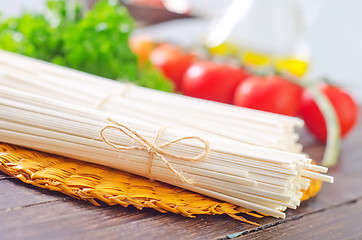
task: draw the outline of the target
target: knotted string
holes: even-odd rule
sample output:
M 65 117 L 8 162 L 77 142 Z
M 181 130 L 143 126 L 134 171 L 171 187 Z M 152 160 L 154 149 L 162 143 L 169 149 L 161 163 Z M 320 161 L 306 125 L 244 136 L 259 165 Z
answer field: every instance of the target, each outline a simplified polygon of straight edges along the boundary
M 149 159 L 149 177 L 152 181 L 152 164 L 155 156 L 159 157 L 169 169 L 172 172 L 184 183 L 193 184 L 193 181 L 185 178 L 182 174 L 173 167 L 165 157 L 166 156 L 175 158 L 179 160 L 190 161 L 199 161 L 205 159 L 208 155 L 210 151 L 210 145 L 208 141 L 197 136 L 188 136 L 175 139 L 170 141 L 163 144 L 158 145 L 159 139 L 165 129 L 164 126 L 158 130 L 153 142 L 148 140 L 142 136 L 137 132 L 118 122 L 110 118 L 106 118 L 111 122 L 116 125 L 108 125 L 102 128 L 100 132 L 100 135 L 105 143 L 120 151 L 129 150 L 143 150 L 148 152 L 150 156 Z M 188 140 L 189 139 L 194 139 L 199 141 L 204 144 L 203 151 L 198 155 L 194 157 L 186 157 L 177 155 L 169 152 L 161 148 L 163 148 L 184 140 Z M 137 142 L 141 146 L 122 146 L 116 145 L 107 140 L 104 135 L 104 131 L 108 129 L 115 129 L 120 131 L 131 139 Z

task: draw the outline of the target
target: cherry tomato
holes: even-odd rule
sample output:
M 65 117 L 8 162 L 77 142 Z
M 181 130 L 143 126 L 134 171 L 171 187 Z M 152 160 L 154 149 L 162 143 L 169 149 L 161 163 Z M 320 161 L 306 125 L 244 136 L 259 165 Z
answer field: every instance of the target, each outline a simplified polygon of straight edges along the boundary
M 236 89 L 234 97 L 234 105 L 261 110 L 291 116 L 296 116 L 298 112 L 301 93 L 303 88 L 279 76 L 251 76 L 243 81 Z
M 189 96 L 215 101 L 225 103 L 232 103 L 233 97 L 234 92 L 239 83 L 245 79 L 249 74 L 246 70 L 228 65 L 207 61 L 199 61 L 190 66 L 186 72 L 183 79 L 182 85 L 182 89 L 184 94 Z
M 326 96 L 329 99 L 335 110 L 340 124 L 341 134 L 342 137 L 346 135 L 353 127 L 356 124 L 358 115 L 358 107 L 356 103 L 348 93 L 338 87 L 326 84 L 323 84 L 318 87 Z M 309 92 L 306 90 L 303 91 L 300 109 L 300 115 L 304 120 L 307 127 L 320 141 L 324 142 L 326 141 L 327 133 L 325 121 L 322 114 L 314 100 Z
M 140 36 L 135 36 L 131 38 L 129 43 L 130 47 L 134 54 L 138 56 L 138 61 L 140 65 L 142 65 L 146 63 L 154 47 L 154 43 L 152 41 L 149 37 L 142 35 L 138 35 Z
M 181 84 L 183 76 L 188 67 L 192 64 L 196 57 L 194 54 L 188 53 L 184 53 L 181 48 L 168 44 L 161 44 L 154 49 L 151 54 L 150 57 L 151 62 L 163 72 L 166 77 L 173 81 L 174 84 L 177 91 L 181 91 Z

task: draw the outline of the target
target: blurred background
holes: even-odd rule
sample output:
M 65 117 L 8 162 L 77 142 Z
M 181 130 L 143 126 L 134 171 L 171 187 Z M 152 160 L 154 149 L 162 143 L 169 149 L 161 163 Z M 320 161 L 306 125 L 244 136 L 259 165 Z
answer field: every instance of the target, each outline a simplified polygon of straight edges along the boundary
M 343 1 L 337 0 L 243 0 L 238 1 L 224 0 L 130 0 L 123 1 L 136 21 L 136 28 L 131 35 L 147 35 L 156 41 L 167 41 L 190 49 L 201 44 L 205 45 L 215 52 L 220 54 L 234 48 L 241 49 L 240 54 L 246 54 L 246 58 L 252 58 L 255 62 L 278 61 L 282 59 L 288 59 L 297 60 L 298 68 L 305 68 L 305 72 L 299 74 L 310 79 L 317 79 L 323 76 L 344 87 L 351 92 L 358 101 L 362 103 L 362 43 L 362 28 L 360 24 L 362 20 L 362 1 L 356 0 Z M 0 1 L 0 7 L 3 18 L 20 15 L 26 10 L 41 13 L 45 10 L 46 0 L 13 0 L 11 1 Z M 90 7 L 94 1 L 81 1 Z

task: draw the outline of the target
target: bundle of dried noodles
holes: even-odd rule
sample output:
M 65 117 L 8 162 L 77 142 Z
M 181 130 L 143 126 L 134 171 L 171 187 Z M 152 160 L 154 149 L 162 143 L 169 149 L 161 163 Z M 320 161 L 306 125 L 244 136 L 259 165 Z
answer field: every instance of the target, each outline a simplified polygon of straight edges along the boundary
M 302 153 L 295 128 L 302 125 L 302 120 L 258 111 L 230 106 L 142 88 L 108 80 L 4 52 L 0 52 L 0 126 L 0 141 L 24 146 L 111 167 L 171 184 L 272 216 L 285 218 L 284 209 L 297 207 L 303 194 L 302 190 L 308 189 L 311 178 L 333 183 L 333 178 L 324 174 L 327 168 L 311 164 L 311 160 Z

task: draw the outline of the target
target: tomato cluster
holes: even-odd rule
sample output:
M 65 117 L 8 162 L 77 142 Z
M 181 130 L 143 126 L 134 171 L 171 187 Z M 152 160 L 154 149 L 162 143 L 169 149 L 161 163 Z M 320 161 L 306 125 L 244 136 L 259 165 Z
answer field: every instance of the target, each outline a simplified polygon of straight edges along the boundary
M 277 75 L 259 76 L 251 73 L 243 68 L 201 59 L 192 53 L 185 52 L 180 48 L 170 44 L 160 44 L 154 47 L 150 51 L 150 43 L 137 39 L 131 41 L 131 47 L 143 62 L 147 59 L 164 73 L 164 75 L 173 82 L 177 91 L 189 96 L 250 108 L 291 116 L 301 116 L 305 121 L 307 127 L 319 140 L 326 141 L 327 134 L 325 121 L 321 113 L 314 100 L 307 90 L 289 80 Z M 349 132 L 356 123 L 358 112 L 358 107 L 355 101 L 341 88 L 326 84 L 320 86 L 320 89 L 330 101 L 336 112 L 341 128 L 341 135 L 344 136 Z

